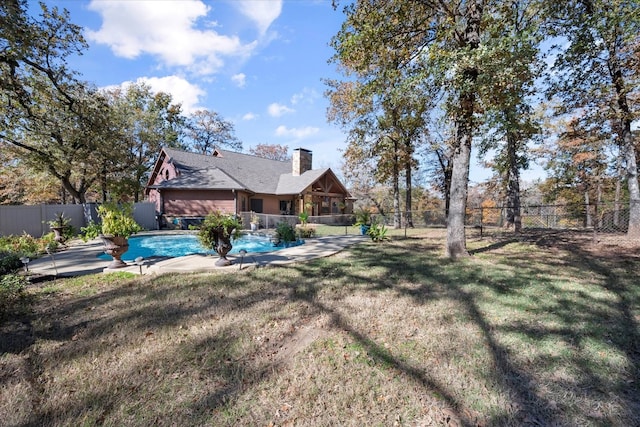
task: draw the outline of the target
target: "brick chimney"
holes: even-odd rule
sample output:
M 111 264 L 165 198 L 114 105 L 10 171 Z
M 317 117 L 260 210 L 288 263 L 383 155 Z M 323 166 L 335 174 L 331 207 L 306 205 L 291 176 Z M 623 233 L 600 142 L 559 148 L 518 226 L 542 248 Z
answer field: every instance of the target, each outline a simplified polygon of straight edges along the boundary
M 293 176 L 300 176 L 305 172 L 312 169 L 312 152 L 309 150 L 301 148 L 298 148 L 293 150 L 292 162 L 293 166 L 292 170 Z

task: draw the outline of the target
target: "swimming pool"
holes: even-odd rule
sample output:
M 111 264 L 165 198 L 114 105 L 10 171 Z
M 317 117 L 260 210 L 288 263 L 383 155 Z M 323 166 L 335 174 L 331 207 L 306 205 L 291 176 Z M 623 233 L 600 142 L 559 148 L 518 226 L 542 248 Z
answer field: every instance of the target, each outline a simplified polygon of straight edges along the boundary
M 196 234 L 167 234 L 163 235 L 133 236 L 128 239 L 129 243 L 129 249 L 122 257 L 122 261 L 132 261 L 138 257 L 148 258 L 151 257 L 177 257 L 198 254 L 215 254 L 214 250 L 208 250 L 201 245 Z M 236 254 L 243 249 L 248 253 L 255 252 L 270 252 L 281 249 L 285 246 L 275 246 L 267 235 L 243 234 L 240 238 L 232 241 L 232 249 L 229 254 Z M 108 255 L 103 253 L 97 256 L 102 259 L 109 260 L 113 259 Z M 288 246 L 300 245 L 304 242 L 292 242 Z

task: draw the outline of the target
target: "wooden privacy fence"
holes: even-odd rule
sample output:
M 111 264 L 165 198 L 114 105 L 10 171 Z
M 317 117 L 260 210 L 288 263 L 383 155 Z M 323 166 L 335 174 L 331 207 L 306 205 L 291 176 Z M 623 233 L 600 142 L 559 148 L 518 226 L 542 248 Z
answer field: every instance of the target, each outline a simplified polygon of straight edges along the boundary
M 84 209 L 88 209 L 88 214 L 94 221 L 98 222 L 95 203 L 83 205 L 68 205 L 53 204 L 31 205 L 0 205 L 0 236 L 28 234 L 35 237 L 41 236 L 50 232 L 49 221 L 54 220 L 59 213 L 63 213 L 65 217 L 70 218 L 71 224 L 78 234 L 81 228 L 87 225 L 85 220 Z M 144 229 L 151 230 L 157 229 L 158 225 L 155 215 L 155 204 L 146 202 L 134 203 L 134 218 Z

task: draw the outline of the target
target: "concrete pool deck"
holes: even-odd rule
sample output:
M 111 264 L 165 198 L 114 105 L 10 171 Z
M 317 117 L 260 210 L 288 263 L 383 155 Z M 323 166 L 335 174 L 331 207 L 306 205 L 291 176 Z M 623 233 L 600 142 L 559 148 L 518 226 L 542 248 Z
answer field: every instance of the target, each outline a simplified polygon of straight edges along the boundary
M 246 268 L 251 266 L 260 267 L 301 262 L 332 255 L 351 245 L 363 242 L 368 240 L 366 236 L 356 235 L 336 235 L 305 239 L 305 244 L 266 253 L 247 253 L 243 258 L 238 254 L 231 254 L 226 257 L 233 262 L 233 266 L 223 267 L 214 266 L 217 256 L 197 255 L 191 255 L 173 258 L 146 258 L 142 267 L 128 262 L 127 268 L 109 269 L 105 267 L 111 262 L 97 257 L 103 252 L 102 242 L 98 239 L 89 242 L 73 244 L 58 252 L 32 260 L 28 266 L 31 274 L 46 276 L 59 276 L 64 277 L 105 272 L 126 271 L 139 274 L 159 274 L 169 272 L 195 272 L 237 270 L 242 260 L 242 267 Z

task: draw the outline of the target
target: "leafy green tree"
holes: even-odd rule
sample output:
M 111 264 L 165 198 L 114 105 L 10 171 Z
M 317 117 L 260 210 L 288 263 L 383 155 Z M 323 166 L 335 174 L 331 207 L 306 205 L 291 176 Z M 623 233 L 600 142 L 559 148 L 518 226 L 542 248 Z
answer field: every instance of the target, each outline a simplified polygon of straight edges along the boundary
M 521 231 L 520 194 L 520 170 L 528 168 L 529 161 L 527 143 L 541 134 L 540 125 L 535 117 L 532 102 L 536 92 L 535 83 L 541 76 L 545 68 L 539 53 L 539 46 L 542 39 L 540 7 L 534 2 L 506 2 L 501 6 L 503 9 L 494 20 L 488 19 L 487 32 L 489 38 L 501 40 L 492 46 L 492 53 L 483 59 L 483 69 L 491 76 L 492 84 L 482 86 L 487 91 L 481 95 L 484 112 L 479 155 L 484 158 L 489 150 L 495 150 L 496 154 L 491 166 L 502 179 L 503 186 L 506 191 L 506 223 L 517 232 Z
M 630 215 L 628 233 L 632 237 L 640 237 L 640 188 L 638 180 L 638 148 L 632 134 L 631 125 L 638 118 L 640 110 L 638 91 L 640 80 L 640 5 L 637 1 L 607 0 L 574 0 L 563 2 L 546 2 L 550 34 L 566 41 L 554 65 L 555 72 L 550 80 L 548 95 L 557 97 L 564 102 L 560 113 L 577 113 L 592 126 L 610 130 L 611 140 L 618 145 L 625 164 L 625 172 L 629 196 Z
M 180 138 L 185 120 L 181 113 L 181 105 L 172 103 L 172 96 L 163 92 L 154 93 L 149 86 L 143 83 L 138 83 L 122 88 L 110 89 L 107 93 L 111 107 L 111 124 L 116 127 L 122 141 L 117 142 L 120 149 L 113 152 L 108 166 L 104 164 L 102 182 L 103 200 L 127 198 L 131 197 L 137 202 L 141 197 L 155 159 L 163 146 L 174 147 L 181 147 Z
M 328 114 L 329 120 L 336 122 L 349 130 L 349 144 L 367 148 L 346 150 L 345 155 L 361 155 L 367 158 L 349 159 L 367 165 L 372 158 L 375 162 L 375 177 L 378 183 L 390 183 L 393 195 L 394 228 L 401 227 L 400 177 L 404 173 L 407 190 L 405 194 L 406 219 L 411 226 L 411 203 L 412 170 L 418 166 L 414 156 L 418 143 L 422 141 L 421 135 L 425 132 L 426 116 L 425 112 L 431 104 L 425 88 L 421 86 L 421 80 L 415 77 L 416 69 L 401 62 L 402 57 L 377 58 L 365 69 L 357 61 L 361 47 L 357 32 L 348 27 L 343 27 L 343 31 L 333 38 L 332 44 L 336 50 L 334 61 L 339 62 L 347 78 L 355 78 L 355 81 L 326 81 L 330 89 L 326 92 L 331 104 Z
M 37 172 L 25 166 L 23 161 L 14 157 L 8 146 L 7 149 L 0 150 L 0 204 L 8 204 L 12 205 L 23 204 L 32 205 L 30 204 L 49 203 L 47 204 L 59 203 L 63 200 L 61 187 L 59 183 L 51 178 L 46 172 Z
M 467 254 L 465 236 L 465 215 L 470 158 L 472 140 L 477 126 L 475 118 L 477 112 L 478 80 L 482 70 L 479 64 L 486 49 L 480 49 L 483 32 L 483 19 L 494 11 L 485 9 L 486 0 L 474 0 L 458 3 L 422 1 L 413 2 L 383 0 L 359 1 L 345 8 L 346 20 L 334 44 L 339 45 L 337 55 L 344 66 L 363 76 L 384 82 L 385 70 L 393 70 L 393 65 L 416 66 L 423 80 L 428 82 L 433 88 L 442 88 L 448 95 L 444 106 L 455 128 L 447 232 L 446 254 L 453 259 Z
M 607 174 L 609 160 L 606 151 L 606 145 L 602 137 L 600 130 L 590 127 L 589 123 L 576 118 L 571 118 L 564 122 L 558 136 L 558 140 L 546 147 L 545 152 L 547 159 L 546 168 L 551 175 L 547 181 L 545 197 L 550 201 L 563 200 L 570 204 L 570 211 L 577 217 L 583 218 L 585 227 L 594 225 L 591 216 L 591 206 L 593 201 L 602 202 L 602 186 L 604 182 L 609 180 Z
M 5 149 L 10 149 L 25 166 L 36 171 L 49 173 L 79 203 L 86 203 L 86 194 L 99 177 L 99 171 L 107 153 L 105 142 L 110 141 L 111 134 L 108 122 L 108 105 L 97 90 L 78 80 L 76 73 L 68 69 L 66 62 L 68 56 L 81 53 L 86 47 L 81 28 L 69 22 L 68 11 L 61 12 L 56 8 L 49 9 L 42 3 L 40 20 L 27 15 L 25 1 L 4 1 L 0 6 L 0 89 L 2 93 L 0 105 L 4 114 L 0 123 L 0 138 Z
M 216 112 L 207 110 L 198 110 L 191 114 L 188 119 L 186 125 L 186 129 L 187 145 L 194 151 L 201 154 L 211 155 L 216 146 L 224 147 L 237 152 L 242 151 L 242 142 L 234 135 L 235 131 L 233 123 L 225 120 Z

